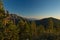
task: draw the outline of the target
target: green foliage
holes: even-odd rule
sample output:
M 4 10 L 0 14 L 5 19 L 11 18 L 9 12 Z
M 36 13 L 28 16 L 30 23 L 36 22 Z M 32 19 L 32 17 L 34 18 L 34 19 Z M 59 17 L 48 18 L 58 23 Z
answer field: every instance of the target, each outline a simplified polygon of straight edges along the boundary
M 19 38 L 19 34 L 18 36 L 19 30 L 17 26 L 16 28 L 16 24 L 15 26 L 12 21 L 10 21 L 7 23 L 8 25 L 7 27 L 6 25 L 3 32 L 4 36 L 4 40 L 18 40 Z
M 0 11 L 4 10 L 4 9 L 3 5 L 2 0 L 0 0 Z
M 21 18 L 23 17 L 16 16 L 12 17 L 11 13 L 10 15 L 8 10 L 5 14 L 4 8 L 3 10 L 3 6 L 1 3 L 0 1 L 0 5 L 1 7 L 2 5 L 2 8 L 0 7 L 0 36 L 0 40 L 60 40 L 60 21 L 58 21 L 58 22 L 52 19 L 53 18 L 46 19 L 49 21 L 47 23 L 49 24 L 46 24 L 42 23 L 38 25 L 40 26 L 37 25 L 35 21 L 30 21 L 32 22 L 25 20 L 27 19 Z M 16 22 L 16 20 L 17 20 L 17 21 Z M 45 28 L 46 27 L 48 28 Z
M 41 24 L 38 28 L 38 32 L 41 34 L 45 32 L 44 26 L 42 25 Z
M 48 28 L 50 33 L 53 32 L 53 20 L 51 18 L 49 21 L 49 28 Z

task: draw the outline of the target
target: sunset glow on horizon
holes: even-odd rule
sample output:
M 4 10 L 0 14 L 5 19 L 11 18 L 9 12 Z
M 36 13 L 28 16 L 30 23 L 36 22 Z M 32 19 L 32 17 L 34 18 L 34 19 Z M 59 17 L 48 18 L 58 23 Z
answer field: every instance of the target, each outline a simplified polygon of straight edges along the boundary
M 60 0 L 3 0 L 5 8 L 5 9 L 9 11 L 9 12 L 14 14 L 14 13 L 18 15 L 22 15 L 23 17 L 32 18 L 40 19 L 45 18 L 51 17 L 55 18 L 60 19 Z

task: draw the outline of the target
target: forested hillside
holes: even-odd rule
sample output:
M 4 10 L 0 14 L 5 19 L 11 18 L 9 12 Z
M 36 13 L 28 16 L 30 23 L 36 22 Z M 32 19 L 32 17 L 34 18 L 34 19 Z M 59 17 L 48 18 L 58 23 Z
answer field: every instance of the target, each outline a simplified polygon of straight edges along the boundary
M 15 14 L 10 14 L 9 11 L 5 11 L 3 7 L 2 8 L 0 7 L 0 40 L 60 40 L 60 20 L 51 17 L 50 18 L 45 18 L 40 20 L 29 20 L 29 19 L 26 19 L 22 17 Z M 1 5 L 0 5 L 1 6 Z

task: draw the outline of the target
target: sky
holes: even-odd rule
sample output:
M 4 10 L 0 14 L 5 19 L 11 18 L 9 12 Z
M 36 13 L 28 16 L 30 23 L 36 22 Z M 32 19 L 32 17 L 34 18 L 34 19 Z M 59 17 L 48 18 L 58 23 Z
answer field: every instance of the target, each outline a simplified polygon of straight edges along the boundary
M 19 15 L 24 17 L 31 18 L 35 18 L 39 19 L 48 17 L 52 17 L 60 19 L 60 0 L 3 0 L 4 5 L 5 9 L 9 11 L 11 13 Z

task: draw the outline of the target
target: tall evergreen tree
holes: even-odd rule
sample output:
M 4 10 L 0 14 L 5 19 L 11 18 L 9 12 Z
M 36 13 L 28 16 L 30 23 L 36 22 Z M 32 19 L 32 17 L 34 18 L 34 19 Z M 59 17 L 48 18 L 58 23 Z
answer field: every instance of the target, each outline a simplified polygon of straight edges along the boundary
M 10 40 L 19 40 L 19 28 L 15 25 L 14 25 L 12 21 L 10 21 L 6 24 L 8 24 L 6 28 L 5 26 L 4 32 L 5 38 L 4 40 L 7 40 L 5 39 Z
M 53 33 L 53 29 L 54 25 L 52 18 L 50 18 L 48 23 L 48 27 L 49 33 Z
M 38 35 L 44 34 L 45 30 L 44 26 L 42 25 L 40 25 L 37 30 L 38 31 Z
M 0 11 L 4 11 L 4 8 L 2 0 L 0 0 Z
M 32 21 L 31 24 L 31 34 L 34 39 L 37 37 L 37 29 L 35 21 Z

